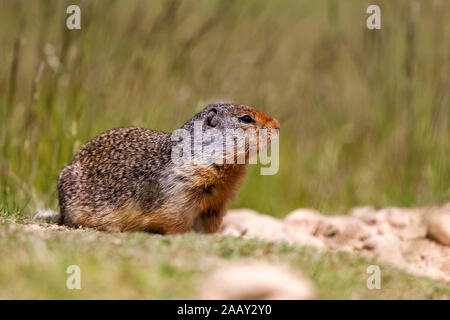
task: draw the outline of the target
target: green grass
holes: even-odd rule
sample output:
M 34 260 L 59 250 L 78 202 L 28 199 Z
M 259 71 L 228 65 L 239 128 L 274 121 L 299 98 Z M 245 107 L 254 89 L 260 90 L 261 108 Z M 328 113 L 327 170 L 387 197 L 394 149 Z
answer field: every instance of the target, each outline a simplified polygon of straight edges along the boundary
M 92 1 L 44 0 L 31 1 L 0 0 L 0 189 L 0 211 L 5 213 L 0 226 L 0 298 L 174 298 L 195 296 L 196 281 L 207 271 L 224 260 L 242 258 L 278 261 L 303 270 L 318 285 L 320 298 L 446 298 L 450 297 L 448 285 L 411 276 L 387 266 L 382 267 L 382 291 L 370 291 L 365 288 L 367 260 L 361 257 L 249 240 L 190 234 L 166 237 L 144 234 L 110 234 L 87 231 L 65 233 L 51 232 L 36 233 L 23 231 L 29 216 L 39 208 L 57 209 L 57 175 L 84 143 L 105 130 L 121 126 L 139 126 L 168 131 L 177 128 L 209 102 L 224 100 L 253 105 L 279 120 L 281 124 L 279 173 L 273 176 L 260 176 L 258 167 L 253 166 L 233 206 L 251 208 L 280 218 L 297 207 L 312 207 L 327 213 L 342 213 L 354 205 L 411 206 L 442 203 L 450 200 L 450 126 L 449 122 L 450 52 L 450 3 L 446 1 L 374 1 L 381 6 L 382 30 L 370 31 L 365 28 L 367 1 L 212 0 Z M 69 264 L 80 264 L 83 274 L 83 288 L 80 292 L 65 289 L 66 269 Z M 65 27 L 66 7 L 74 3 L 81 5 L 82 31 L 68 31 Z
M 17 224 L 10 219 L 0 218 L 0 254 L 3 258 L 0 267 L 0 299 L 110 299 L 114 298 L 155 299 L 180 298 L 191 299 L 197 297 L 199 285 L 206 274 L 227 261 L 242 259 L 265 261 L 287 265 L 296 270 L 301 270 L 317 285 L 319 299 L 448 299 L 450 295 L 450 285 L 425 278 L 415 277 L 393 268 L 362 257 L 341 252 L 320 251 L 314 248 L 293 246 L 239 238 L 200 235 L 192 233 L 174 236 L 162 236 L 143 233 L 106 233 L 84 230 L 66 232 L 56 231 L 25 231 L 26 224 Z M 366 285 L 367 277 L 366 268 L 373 263 L 381 266 L 381 290 L 367 290 Z M 81 290 L 67 290 L 66 285 L 67 276 L 66 270 L 69 265 L 78 265 L 81 270 Z
M 56 182 L 59 171 L 69 162 L 80 146 L 104 130 L 121 126 L 141 126 L 167 131 L 177 128 L 209 101 L 227 100 L 254 105 L 281 120 L 280 172 L 273 176 L 259 176 L 259 168 L 253 166 L 234 206 L 251 208 L 277 216 L 283 216 L 297 207 L 312 207 L 327 212 L 343 212 L 350 207 L 360 205 L 388 206 L 410 206 L 441 203 L 450 200 L 450 164 L 449 85 L 450 57 L 449 25 L 450 3 L 419 1 L 417 11 L 409 1 L 382 1 L 382 30 L 369 32 L 365 27 L 367 1 L 229 1 L 211 0 L 189 1 L 28 1 L 0 0 L 0 9 L 0 91 L 0 207 L 29 216 L 38 207 L 57 208 Z M 69 31 L 65 28 L 66 6 L 75 2 L 80 5 L 82 13 L 82 31 Z

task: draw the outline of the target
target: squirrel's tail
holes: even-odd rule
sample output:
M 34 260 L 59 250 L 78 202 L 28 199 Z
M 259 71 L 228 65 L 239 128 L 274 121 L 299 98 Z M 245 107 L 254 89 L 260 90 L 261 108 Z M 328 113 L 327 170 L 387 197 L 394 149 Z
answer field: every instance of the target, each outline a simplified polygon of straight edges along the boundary
M 47 222 L 56 223 L 60 224 L 62 219 L 60 218 L 62 218 L 60 213 L 49 209 L 44 209 L 46 210 L 38 210 L 34 216 L 33 219 L 36 220 L 43 220 Z

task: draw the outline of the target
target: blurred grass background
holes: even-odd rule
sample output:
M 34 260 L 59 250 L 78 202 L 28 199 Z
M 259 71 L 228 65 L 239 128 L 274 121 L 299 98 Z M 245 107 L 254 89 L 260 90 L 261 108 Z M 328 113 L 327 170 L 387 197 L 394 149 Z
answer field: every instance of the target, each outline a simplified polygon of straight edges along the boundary
M 262 176 L 254 165 L 233 207 L 249 207 L 264 213 L 281 216 L 298 207 L 312 207 L 328 213 L 344 212 L 349 207 L 361 205 L 386 206 L 409 206 L 442 203 L 450 200 L 450 126 L 449 122 L 450 54 L 450 1 L 340 1 L 334 0 L 306 1 L 218 0 L 112 1 L 0 0 L 0 210 L 27 216 L 39 207 L 57 209 L 57 175 L 83 144 L 103 131 L 120 126 L 140 126 L 169 132 L 180 126 L 208 102 L 229 101 L 255 106 L 281 121 L 279 174 L 272 176 Z M 366 9 L 369 4 L 380 4 L 383 29 L 374 31 L 365 29 Z M 70 31 L 66 28 L 66 7 L 77 3 L 81 8 L 82 29 Z

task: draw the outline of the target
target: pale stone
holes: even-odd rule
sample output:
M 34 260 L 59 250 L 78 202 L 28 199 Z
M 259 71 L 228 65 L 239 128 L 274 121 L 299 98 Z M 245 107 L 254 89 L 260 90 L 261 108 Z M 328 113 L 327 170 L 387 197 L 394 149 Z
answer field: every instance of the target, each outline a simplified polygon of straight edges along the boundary
M 427 216 L 428 236 L 434 240 L 446 246 L 450 246 L 450 210 L 438 210 L 431 212 Z
M 263 262 L 247 261 L 238 261 L 224 265 L 205 278 L 201 287 L 200 294 L 201 299 L 215 299 L 227 300 L 231 299 L 244 300 L 262 299 L 275 300 L 281 299 L 292 300 L 299 300 L 314 299 L 316 296 L 316 290 L 311 281 L 298 271 L 294 271 L 284 266 L 275 265 Z
M 242 236 L 250 238 L 257 238 L 269 241 L 284 241 L 286 240 L 282 222 L 278 219 L 267 215 L 261 214 L 253 210 L 247 209 L 240 209 L 238 210 L 230 210 L 225 216 L 219 231 L 219 233 L 236 237 L 238 236 Z

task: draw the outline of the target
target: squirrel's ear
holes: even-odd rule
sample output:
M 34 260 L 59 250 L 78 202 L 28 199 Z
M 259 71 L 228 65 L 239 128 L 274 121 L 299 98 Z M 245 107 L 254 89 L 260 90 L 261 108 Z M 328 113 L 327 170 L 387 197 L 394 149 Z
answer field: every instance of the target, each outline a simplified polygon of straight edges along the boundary
M 215 127 L 218 123 L 217 112 L 217 110 L 213 108 L 208 113 L 206 119 L 206 124 L 211 127 Z

